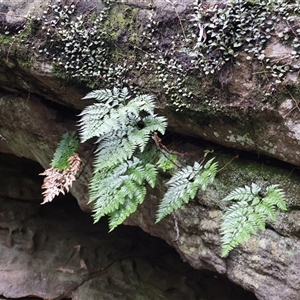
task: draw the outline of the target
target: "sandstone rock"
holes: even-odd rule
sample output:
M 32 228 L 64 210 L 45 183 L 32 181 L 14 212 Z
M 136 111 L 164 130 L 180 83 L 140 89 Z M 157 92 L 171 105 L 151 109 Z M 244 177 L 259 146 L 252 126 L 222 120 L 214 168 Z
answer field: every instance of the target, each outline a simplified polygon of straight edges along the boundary
M 214 278 L 214 274 L 200 272 L 192 269 L 189 265 L 182 262 L 174 250 L 161 240 L 152 237 L 142 232 L 139 228 L 124 226 L 109 234 L 105 220 L 93 226 L 91 217 L 79 210 L 74 197 L 64 198 L 40 207 L 38 203 L 4 197 L 0 188 L 0 294 L 8 298 L 38 297 L 44 299 L 72 299 L 76 300 L 123 299 L 200 299 L 243 299 L 247 300 L 254 299 L 253 295 L 246 292 L 221 278 Z M 40 169 L 36 163 L 15 157 L 10 157 L 9 161 L 3 160 L 6 156 L 1 154 L 1 181 L 3 172 L 8 167 L 16 173 L 25 165 L 31 169 Z M 36 174 L 31 175 L 27 173 L 24 178 L 31 179 L 24 184 L 29 188 L 40 184 Z M 214 285 L 214 288 L 207 291 L 207 285 Z
M 290 67 L 279 84 L 271 80 L 259 59 L 254 59 L 242 51 L 225 65 L 217 76 L 203 77 L 194 66 L 195 49 L 190 49 L 184 42 L 190 25 L 193 1 L 170 2 L 160 1 L 131 1 L 127 0 L 112 7 L 102 31 L 108 30 L 105 61 L 110 78 L 98 78 L 96 82 L 88 83 L 106 87 L 117 84 L 122 80 L 144 93 L 150 93 L 156 95 L 158 112 L 168 117 L 169 130 L 183 135 L 201 138 L 219 145 L 272 157 L 296 166 L 300 166 L 300 130 L 298 116 L 299 79 L 298 74 L 299 57 L 293 54 L 291 47 L 278 42 L 269 41 L 265 46 L 264 57 L 282 60 Z M 137 212 L 127 220 L 126 224 L 138 226 L 145 231 L 164 239 L 180 253 L 181 257 L 196 269 L 206 269 L 223 274 L 234 282 L 255 293 L 258 298 L 268 300 L 285 299 L 290 300 L 299 298 L 298 267 L 299 227 L 298 215 L 299 199 L 298 176 L 296 171 L 285 171 L 286 164 L 272 168 L 245 158 L 233 163 L 219 174 L 215 185 L 199 195 L 196 201 L 184 207 L 158 224 L 154 225 L 155 211 L 163 189 L 163 185 L 156 188 Z M 32 1 L 4 1 L 0 5 L 0 31 L 1 35 L 0 62 L 0 151 L 36 161 L 46 169 L 49 165 L 55 148 L 63 133 L 76 128 L 76 115 L 89 103 L 80 100 L 88 90 L 86 82 L 68 81 L 62 69 L 58 73 L 52 56 L 41 56 L 37 50 L 46 35 L 35 32 L 17 35 L 17 31 L 21 29 L 29 12 L 41 17 L 48 2 Z M 236 249 L 225 259 L 220 257 L 220 239 L 218 231 L 222 213 L 225 207 L 220 201 L 231 189 L 253 182 L 267 184 L 280 183 L 287 194 L 289 211 L 278 216 L 278 221 L 268 225 L 268 230 L 251 239 Z M 29 294 L 37 282 L 40 288 L 40 297 L 56 297 L 69 296 L 74 287 L 83 284 L 73 295 L 75 299 L 79 299 L 90 290 L 98 296 L 97 284 L 109 290 L 107 297 L 120 297 L 97 277 L 82 284 L 88 275 L 77 247 L 80 243 L 69 243 L 68 250 L 71 255 L 70 265 L 55 262 L 55 269 L 50 275 L 52 284 L 41 283 L 45 271 L 28 274 L 23 265 L 14 273 L 8 273 L 3 294 L 11 296 L 7 290 L 12 277 L 19 278 L 25 288 L 16 292 L 14 296 Z M 10 213 L 6 211 L 3 226 L 5 232 L 4 243 L 16 256 L 19 249 L 33 257 L 39 250 L 39 239 L 52 240 L 56 234 L 52 232 L 47 236 L 37 234 L 39 225 L 33 223 L 25 230 L 28 215 L 22 213 L 14 219 L 15 207 L 10 218 Z M 88 144 L 79 149 L 83 161 L 82 173 L 71 190 L 83 211 L 92 212 L 88 203 L 88 184 L 91 174 L 92 145 Z M 12 190 L 16 180 L 9 178 L 1 186 L 6 197 L 31 201 L 32 208 L 40 200 L 36 190 L 27 188 L 31 184 L 30 180 L 22 178 L 18 188 Z M 83 13 L 93 18 L 103 7 L 103 3 L 96 1 L 78 3 L 74 18 Z M 117 278 L 111 285 L 129 293 L 139 284 L 128 287 L 128 283 Z M 227 7 L 218 1 L 207 1 L 207 7 Z M 134 262 L 130 260 L 124 262 L 124 268 L 133 268 Z M 52 252 L 59 257 L 68 255 L 55 248 Z M 224 164 L 232 158 L 221 155 L 217 156 Z M 63 292 L 59 292 L 62 280 L 68 282 Z M 115 272 L 121 272 L 122 262 L 115 266 Z M 147 38 L 147 28 L 153 29 L 154 34 Z M 181 89 L 181 74 L 187 91 Z M 177 290 L 172 297 L 183 297 Z M 219 52 L 215 51 L 211 59 L 216 59 Z M 183 96 L 191 91 L 193 98 Z M 40 260 L 33 262 L 40 266 L 44 263 Z M 170 65 L 169 69 L 164 69 L 164 65 Z M 120 66 L 126 66 L 125 72 Z M 36 31 L 43 30 L 37 26 Z

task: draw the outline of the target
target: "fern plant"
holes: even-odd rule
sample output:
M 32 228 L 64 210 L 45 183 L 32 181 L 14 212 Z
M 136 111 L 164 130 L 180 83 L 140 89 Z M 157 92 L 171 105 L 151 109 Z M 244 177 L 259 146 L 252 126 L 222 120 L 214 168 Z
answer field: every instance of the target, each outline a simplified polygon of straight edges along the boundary
M 157 213 L 156 220 L 156 224 L 164 217 L 180 207 L 185 203 L 187 203 L 191 200 L 194 199 L 199 189 L 206 190 L 207 186 L 213 182 L 217 172 L 218 163 L 214 161 L 214 157 L 204 164 L 204 165 L 197 162 L 194 163 L 194 166 L 189 166 L 189 165 L 184 168 L 177 171 L 171 178 L 167 183 L 169 187 L 160 204 Z
M 145 183 L 147 183 L 152 187 L 154 187 L 156 179 L 157 171 L 154 165 L 150 164 L 146 164 L 135 156 L 130 160 L 128 160 L 121 163 L 112 168 L 105 169 L 101 172 L 96 172 L 93 177 L 91 182 L 90 197 L 90 202 L 95 202 L 94 207 L 94 221 L 97 222 L 102 216 L 107 215 L 109 216 L 109 224 L 110 230 L 112 230 L 121 223 L 132 213 L 136 210 L 137 206 L 143 202 L 146 194 L 146 190 Z
M 143 203 L 146 193 L 145 183 L 147 183 L 154 188 L 157 173 L 157 169 L 155 165 L 142 158 L 143 156 L 138 157 L 138 154 L 144 152 L 153 132 L 158 132 L 163 135 L 167 126 L 167 122 L 165 118 L 157 115 L 154 112 L 155 103 L 153 97 L 149 95 L 142 95 L 132 98 L 126 88 L 120 90 L 116 89 L 110 90 L 95 90 L 82 99 L 96 99 L 95 103 L 85 108 L 80 115 L 81 119 L 79 123 L 80 127 L 80 135 L 81 143 L 91 138 L 96 137 L 97 148 L 95 154 L 93 177 L 90 184 L 90 202 L 94 203 L 94 221 L 97 222 L 103 215 L 109 215 L 109 226 L 111 230 L 121 223 L 132 213 L 136 210 L 138 204 Z
M 266 221 L 270 220 L 275 221 L 275 216 L 277 209 L 284 211 L 286 210 L 285 195 L 283 190 L 277 185 L 268 186 L 264 194 L 262 192 L 262 188 L 253 182 L 251 186 L 240 187 L 231 192 L 228 196 L 223 199 L 223 201 L 237 201 L 231 205 L 224 215 L 220 231 L 221 235 L 222 251 L 222 257 L 226 256 L 231 250 L 249 238 L 252 234 L 256 234 L 258 230 L 265 230 Z
M 81 161 L 77 153 L 76 152 L 79 145 L 79 141 L 77 137 L 75 132 L 71 133 L 72 134 L 67 133 L 63 135 L 63 137 L 56 150 L 50 168 L 39 174 L 46 176 L 43 182 L 42 189 L 46 189 L 42 193 L 44 198 L 42 204 L 50 202 L 58 195 L 62 193 L 68 192 L 71 186 L 73 181 L 76 180 L 76 175 L 79 169 L 80 169 Z
M 153 97 L 149 95 L 143 95 L 131 97 L 128 90 L 125 88 L 121 90 L 97 90 L 86 95 L 83 99 L 95 99 L 96 102 L 86 107 L 80 115 L 79 130 L 80 141 L 84 142 L 92 138 L 96 138 L 96 145 L 93 174 L 89 187 L 90 195 L 89 203 L 93 203 L 93 217 L 95 223 L 106 214 L 109 218 L 109 225 L 110 231 L 119 225 L 143 203 L 147 190 L 146 185 L 154 188 L 159 170 L 170 175 L 174 173 L 167 183 L 168 188 L 159 205 L 156 217 L 156 223 L 195 197 L 199 189 L 206 190 L 209 184 L 213 183 L 217 173 L 218 163 L 212 158 L 205 163 L 206 153 L 201 163 L 195 162 L 193 166 L 180 167 L 177 163 L 177 156 L 170 153 L 166 147 L 162 145 L 157 133 L 164 134 L 168 123 L 165 118 L 155 114 L 154 109 L 155 105 Z M 232 249 L 260 230 L 264 230 L 267 220 L 274 220 L 277 209 L 286 210 L 285 197 L 283 190 L 276 185 L 267 186 L 264 194 L 260 185 L 252 183 L 252 185 L 238 188 L 231 192 L 223 201 L 235 201 L 224 214 L 221 229 L 222 257 L 226 256 Z M 43 203 L 49 202 L 60 193 L 68 192 L 71 185 L 80 166 L 80 158 L 76 152 L 78 147 L 79 141 L 75 133 L 66 133 L 56 149 L 50 168 L 41 174 L 46 176 L 42 187 L 44 199 Z M 151 138 L 155 141 L 156 147 L 148 146 Z
M 70 165 L 69 159 L 77 150 L 79 146 L 79 141 L 76 132 L 68 133 L 68 132 L 63 135 L 62 139 L 58 145 L 54 154 L 53 159 L 51 163 L 51 166 L 59 170 L 63 170 L 67 169 Z
M 83 99 L 95 99 L 95 103 L 88 106 L 80 113 L 79 130 L 79 136 L 82 143 L 92 138 L 96 138 L 96 145 L 93 174 L 89 187 L 90 196 L 89 203 L 93 203 L 93 215 L 95 223 L 106 214 L 109 218 L 109 225 L 110 231 L 120 224 L 144 201 L 148 184 L 152 189 L 155 185 L 157 174 L 159 170 L 170 175 L 174 169 L 179 168 L 168 182 L 169 188 L 163 198 L 158 210 L 156 223 L 172 212 L 195 197 L 199 188 L 205 190 L 209 184 L 213 182 L 217 171 L 217 163 L 211 159 L 205 164 L 196 162 L 193 166 L 182 168 L 176 163 L 177 156 L 170 153 L 166 147 L 162 144 L 158 134 L 164 135 L 167 125 L 166 118 L 156 115 L 154 111 L 155 105 L 154 98 L 149 95 L 140 95 L 132 98 L 127 88 L 120 90 L 115 88 L 111 90 L 96 90 L 86 95 Z M 77 163 L 80 159 L 70 161 L 70 157 L 78 146 L 78 141 L 74 134 L 64 136 L 55 153 L 52 162 L 52 169 L 46 170 L 43 175 L 49 176 L 43 186 L 46 190 L 44 203 L 51 201 L 58 193 L 68 191 L 64 183 L 70 184 L 75 178 L 75 173 L 70 172 L 80 167 Z M 156 145 L 151 147 L 148 142 L 153 139 Z

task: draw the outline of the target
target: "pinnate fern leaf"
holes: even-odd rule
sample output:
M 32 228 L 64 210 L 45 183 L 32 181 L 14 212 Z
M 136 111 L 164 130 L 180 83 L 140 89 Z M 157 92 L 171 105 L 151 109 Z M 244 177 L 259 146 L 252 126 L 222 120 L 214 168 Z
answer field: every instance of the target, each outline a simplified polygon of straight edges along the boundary
M 145 184 L 148 183 L 152 188 L 156 183 L 157 169 L 155 165 L 149 162 L 149 159 L 139 159 L 137 155 L 144 152 L 154 131 L 159 133 L 164 134 L 167 126 L 166 118 L 157 116 L 154 112 L 155 104 L 153 96 L 147 95 L 140 95 L 132 98 L 127 88 L 120 90 L 115 88 L 112 90 L 100 90 L 94 91 L 86 95 L 83 99 L 96 99 L 95 103 L 85 108 L 80 115 L 81 118 L 79 122 L 81 143 L 93 137 L 97 137 L 97 148 L 95 152 L 94 169 L 93 177 L 90 184 L 90 200 L 94 205 L 94 221 L 97 222 L 102 216 L 109 215 L 111 229 L 120 224 L 136 209 L 137 205 L 143 202 L 145 197 L 146 191 Z
M 110 215 L 110 228 L 111 230 L 122 223 L 128 216 L 136 210 L 137 205 L 143 202 L 146 194 L 145 182 L 147 182 L 154 187 L 157 173 L 156 169 L 153 165 L 149 164 L 144 165 L 142 161 L 136 157 L 133 158 L 115 166 L 95 173 L 92 179 L 90 187 L 90 202 L 94 202 L 94 221 L 97 222 L 103 215 Z
M 261 187 L 253 182 L 251 186 L 247 186 L 238 188 L 231 192 L 228 196 L 223 199 L 223 201 L 228 201 L 233 200 L 237 202 L 230 206 L 223 216 L 223 220 L 220 231 L 222 247 L 222 257 L 226 256 L 234 248 L 248 239 L 251 235 L 256 234 L 258 230 L 264 230 L 267 221 L 270 220 L 275 221 L 276 213 L 277 209 L 286 210 L 285 195 L 283 190 L 277 185 L 272 185 L 267 187 L 265 197 L 261 192 Z
M 125 200 L 124 204 L 120 205 L 118 209 L 115 210 L 109 214 L 109 232 L 116 228 L 116 227 L 124 222 L 126 218 L 130 216 L 132 213 L 136 211 L 137 207 L 137 205 L 132 198 L 128 198 L 128 196 Z
M 279 209 L 284 211 L 287 210 L 286 206 L 285 195 L 284 190 L 278 187 L 280 186 L 275 184 L 270 186 L 267 189 L 267 196 L 263 199 L 265 203 L 269 203 L 274 205 L 278 207 Z
M 51 164 L 52 167 L 58 170 L 64 170 L 70 167 L 69 159 L 77 150 L 79 145 L 79 141 L 77 137 L 75 132 L 71 132 L 73 133 L 65 133 L 62 138 L 62 139 L 58 145 L 54 154 Z
M 222 200 L 224 201 L 239 200 L 243 201 L 243 200 L 247 201 L 251 201 L 253 200 L 253 196 L 258 194 L 260 192 L 261 188 L 257 185 L 254 183 L 252 183 L 251 187 L 249 186 L 241 187 L 237 188 L 234 190 L 227 196 Z
M 83 99 L 95 98 L 98 102 L 91 105 L 85 108 L 80 115 L 81 117 L 79 122 L 81 143 L 93 137 L 99 137 L 116 131 L 138 121 L 142 112 L 146 112 L 149 116 L 145 118 L 144 128 L 148 128 L 148 131 L 144 130 L 147 135 L 152 131 L 158 131 L 163 134 L 167 125 L 165 117 L 159 117 L 154 114 L 154 100 L 152 96 L 148 95 L 144 95 L 138 96 L 130 100 L 128 90 L 125 88 L 119 91 L 115 88 L 113 91 L 107 90 L 98 90 L 90 93 L 85 97 Z
M 156 162 L 157 168 L 163 171 L 164 172 L 169 172 L 175 169 L 176 165 L 175 165 L 178 159 L 177 155 L 169 153 L 160 152 L 158 157 L 158 161 Z
M 145 117 L 142 120 L 144 124 L 144 131 L 145 131 L 149 134 L 152 132 L 159 132 L 162 134 L 164 134 L 167 126 L 167 121 L 165 117 L 161 116 L 157 116 L 156 114 L 152 114 Z
M 207 189 L 208 185 L 213 183 L 214 180 L 217 173 L 218 163 L 216 162 L 214 162 L 214 158 L 211 158 L 206 164 L 205 162 L 204 168 L 201 175 L 195 178 L 195 184 L 197 185 L 199 184 L 200 185 L 202 190 L 204 191 Z
M 194 166 L 188 166 L 176 172 L 172 177 L 167 183 L 169 187 L 160 204 L 157 212 L 156 223 L 169 214 L 191 200 L 194 199 L 199 189 L 205 190 L 208 184 L 213 182 L 216 175 L 217 169 L 217 162 L 213 163 L 213 159 L 209 160 L 204 166 L 195 161 Z
M 140 110 L 141 111 L 143 111 L 149 114 L 150 115 L 154 115 L 154 112 L 155 104 L 153 96 L 149 95 L 138 95 L 133 101 L 139 104 Z
M 119 130 L 118 132 L 105 135 L 97 140 L 98 146 L 95 152 L 96 156 L 94 161 L 95 171 L 96 172 L 102 169 L 111 167 L 131 158 L 140 143 L 144 143 L 143 137 L 142 137 L 140 132 L 135 128 L 128 127 L 126 130 Z
M 222 236 L 222 256 L 226 256 L 231 250 L 241 243 L 246 239 L 250 237 L 251 233 L 255 233 L 252 227 L 248 225 L 247 218 L 249 216 L 252 214 L 252 209 L 245 200 L 241 200 L 240 202 L 233 204 L 227 212 L 223 216 L 224 220 L 221 227 L 220 232 Z
M 107 89 L 99 90 L 95 90 L 89 93 L 84 97 L 81 99 L 94 99 L 99 102 L 113 102 L 117 104 L 124 102 L 126 102 L 130 97 L 129 92 L 127 88 L 122 89 L 121 91 L 116 88 L 111 89 L 113 90 Z

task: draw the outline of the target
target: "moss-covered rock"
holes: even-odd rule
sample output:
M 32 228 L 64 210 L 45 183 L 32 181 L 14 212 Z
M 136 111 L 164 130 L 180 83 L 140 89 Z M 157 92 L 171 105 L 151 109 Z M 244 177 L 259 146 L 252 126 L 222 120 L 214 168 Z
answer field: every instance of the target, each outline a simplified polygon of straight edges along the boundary
M 207 140 L 226 147 L 265 155 L 300 166 L 300 137 L 298 97 L 299 93 L 299 29 L 298 15 L 300 10 L 298 1 L 246 1 L 239 5 L 234 1 L 206 1 L 205 5 L 188 0 L 179 3 L 162 1 L 77 1 L 4 1 L 0 4 L 0 151 L 30 158 L 47 167 L 57 143 L 64 132 L 75 127 L 76 116 L 88 103 L 80 99 L 91 88 L 129 87 L 132 93 L 141 92 L 155 95 L 158 112 L 168 117 L 170 131 Z M 199 196 L 199 203 L 192 203 L 175 213 L 176 219 L 168 218 L 159 225 L 154 225 L 154 210 L 163 186 L 158 187 L 146 203 L 128 222 L 165 239 L 176 248 L 183 258 L 196 268 L 206 268 L 225 274 L 232 280 L 255 292 L 260 299 L 295 299 L 298 289 L 297 277 L 299 270 L 297 260 L 299 229 L 297 209 L 299 205 L 297 178 L 282 170 L 282 166 L 272 167 L 240 159 L 232 163 L 219 174 L 215 186 Z M 287 193 L 289 212 L 280 214 L 277 221 L 262 235 L 253 238 L 233 252 L 226 260 L 220 257 L 220 243 L 217 228 L 224 208 L 219 201 L 231 188 L 255 182 L 280 183 Z M 91 172 L 90 159 L 92 146 L 88 145 L 80 150 L 87 163 L 72 190 L 83 210 L 89 211 L 87 187 Z M 178 221 L 179 235 L 174 228 L 174 220 Z M 220 154 L 220 161 L 227 159 Z

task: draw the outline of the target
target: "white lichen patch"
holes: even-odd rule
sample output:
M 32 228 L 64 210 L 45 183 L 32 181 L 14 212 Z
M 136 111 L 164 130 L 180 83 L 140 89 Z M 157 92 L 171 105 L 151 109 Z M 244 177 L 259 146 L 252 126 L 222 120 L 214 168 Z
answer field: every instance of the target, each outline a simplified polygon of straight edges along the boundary
M 239 135 L 231 135 L 227 136 L 225 140 L 228 142 L 240 144 L 243 146 L 254 146 L 255 144 L 255 142 L 250 138 L 246 135 L 243 136 Z
M 300 122 L 299 124 L 296 120 L 290 119 L 286 121 L 285 124 L 289 131 L 288 135 L 292 138 L 297 140 L 300 141 Z
M 280 58 L 285 57 L 291 55 L 291 53 L 293 50 L 293 48 L 282 44 L 283 43 L 278 42 L 276 43 L 272 43 L 266 47 L 265 52 L 264 50 L 265 57 L 274 58 Z
M 278 111 L 283 117 L 287 116 L 290 111 L 292 110 L 294 105 L 292 99 L 286 99 L 286 100 L 282 102 L 278 110 Z

